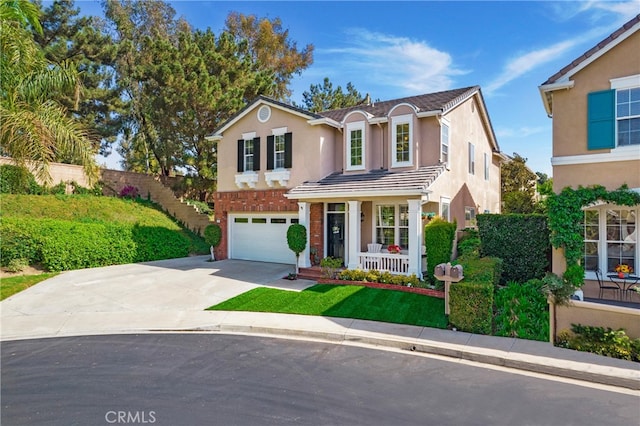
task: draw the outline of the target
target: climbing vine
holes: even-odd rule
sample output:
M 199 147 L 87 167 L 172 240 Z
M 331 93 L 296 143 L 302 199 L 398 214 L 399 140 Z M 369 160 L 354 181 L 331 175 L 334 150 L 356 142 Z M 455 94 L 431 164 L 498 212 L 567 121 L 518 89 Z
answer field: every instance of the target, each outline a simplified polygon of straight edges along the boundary
M 584 268 L 581 262 L 583 251 L 583 231 L 582 226 L 584 215 L 582 208 L 601 201 L 622 206 L 634 206 L 640 204 L 640 194 L 631 190 L 625 184 L 615 191 L 609 191 L 601 185 L 586 187 L 581 186 L 576 189 L 566 187 L 558 194 L 550 194 L 548 201 L 548 212 L 549 220 L 548 225 L 551 231 L 551 244 L 556 248 L 563 248 L 567 266 L 564 279 L 576 287 L 582 286 L 584 278 Z

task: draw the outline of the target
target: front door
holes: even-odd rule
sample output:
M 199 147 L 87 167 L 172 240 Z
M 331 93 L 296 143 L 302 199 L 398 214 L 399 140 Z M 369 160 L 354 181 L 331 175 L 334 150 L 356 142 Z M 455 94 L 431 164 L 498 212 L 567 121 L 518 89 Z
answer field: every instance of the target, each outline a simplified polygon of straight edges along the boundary
M 328 205 L 327 220 L 327 228 L 326 232 L 327 238 L 327 256 L 335 258 L 341 258 L 344 263 L 345 257 L 345 241 L 344 241 L 346 233 L 345 226 L 346 222 L 345 215 L 344 203 L 332 203 Z

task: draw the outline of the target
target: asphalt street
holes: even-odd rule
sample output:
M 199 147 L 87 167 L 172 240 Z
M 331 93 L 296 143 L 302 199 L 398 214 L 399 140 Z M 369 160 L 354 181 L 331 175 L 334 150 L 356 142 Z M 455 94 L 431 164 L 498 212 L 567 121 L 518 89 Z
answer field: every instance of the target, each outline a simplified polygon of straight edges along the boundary
M 530 425 L 638 425 L 640 409 L 637 393 L 630 391 L 614 391 L 585 383 L 581 385 L 535 377 L 421 355 L 333 344 L 247 336 L 195 334 L 108 335 L 9 341 L 3 342 L 1 356 L 2 402 L 1 425 L 93 425 L 116 424 L 202 425 Z

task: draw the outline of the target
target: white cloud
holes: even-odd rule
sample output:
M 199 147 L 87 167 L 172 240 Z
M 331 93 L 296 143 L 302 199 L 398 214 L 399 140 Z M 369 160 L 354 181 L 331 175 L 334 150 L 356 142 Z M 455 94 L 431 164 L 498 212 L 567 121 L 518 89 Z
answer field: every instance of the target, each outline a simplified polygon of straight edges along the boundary
M 466 72 L 455 68 L 451 55 L 430 46 L 424 41 L 373 32 L 361 29 L 355 29 L 348 32 L 346 47 L 323 50 L 315 53 L 332 55 L 335 63 L 342 64 L 341 74 L 357 77 L 359 85 L 384 85 L 398 88 L 407 94 L 425 93 L 450 89 L 453 85 L 453 77 Z M 341 58 L 334 58 L 337 54 Z

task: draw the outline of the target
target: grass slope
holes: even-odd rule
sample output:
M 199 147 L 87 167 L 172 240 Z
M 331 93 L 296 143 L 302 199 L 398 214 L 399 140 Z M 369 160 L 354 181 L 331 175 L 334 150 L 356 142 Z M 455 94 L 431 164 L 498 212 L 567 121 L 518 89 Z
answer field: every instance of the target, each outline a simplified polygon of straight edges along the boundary
M 260 287 L 211 307 L 207 310 L 249 311 L 313 315 L 361 319 L 438 328 L 446 328 L 447 320 L 444 314 L 444 300 L 423 295 L 397 291 L 356 286 L 316 285 L 301 292 L 297 292 Z
M 0 300 L 3 300 L 38 283 L 54 276 L 58 273 L 43 273 L 45 274 L 33 275 L 28 275 L 3 278 L 0 281 Z

